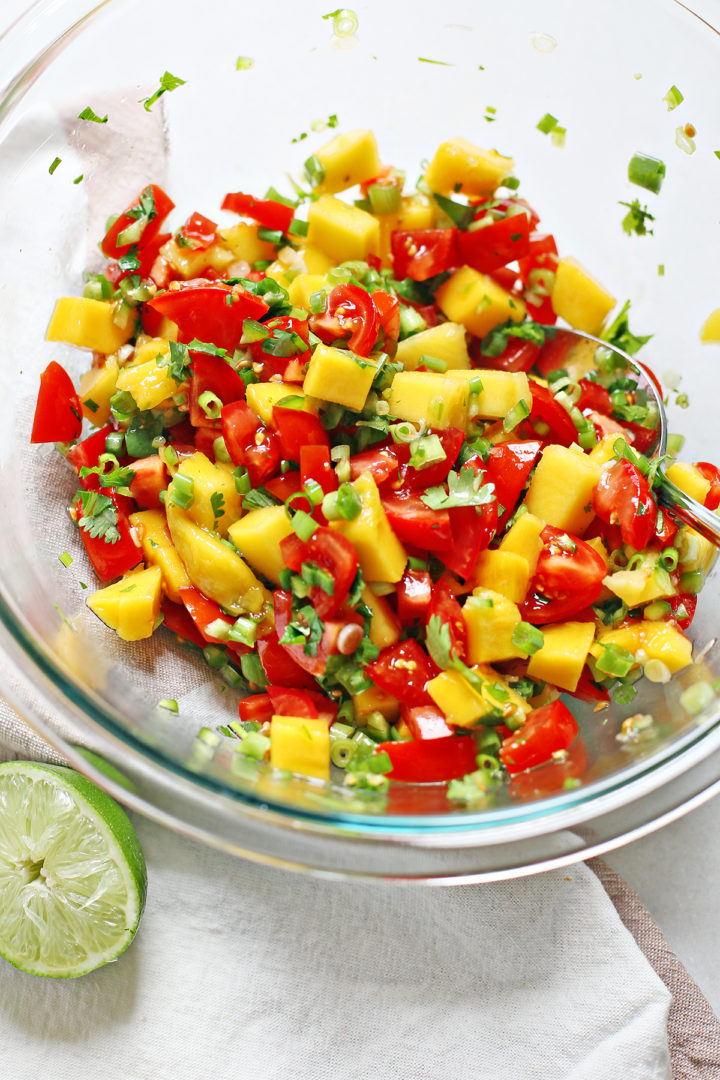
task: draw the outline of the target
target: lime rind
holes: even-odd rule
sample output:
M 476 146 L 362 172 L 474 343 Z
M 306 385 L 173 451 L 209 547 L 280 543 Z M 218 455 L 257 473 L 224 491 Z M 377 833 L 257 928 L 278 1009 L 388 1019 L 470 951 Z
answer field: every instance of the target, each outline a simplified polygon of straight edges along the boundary
M 80 774 L 61 766 L 13 761 L 0 764 L 0 954 L 13 965 L 29 973 L 58 978 L 78 977 L 118 957 L 133 940 L 144 906 L 147 883 L 145 861 L 132 824 L 118 803 Z

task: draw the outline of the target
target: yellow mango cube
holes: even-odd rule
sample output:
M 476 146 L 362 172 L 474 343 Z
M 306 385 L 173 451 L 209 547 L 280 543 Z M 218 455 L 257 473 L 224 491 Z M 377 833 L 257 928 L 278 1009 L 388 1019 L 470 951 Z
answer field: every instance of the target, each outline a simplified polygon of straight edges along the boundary
M 223 537 L 227 536 L 229 526 L 242 515 L 242 497 L 238 494 L 231 468 L 220 464 L 214 464 L 202 452 L 198 451 L 182 460 L 177 469 L 177 473 L 193 481 L 193 500 L 187 511 L 188 515 L 199 525 L 208 530 L 217 532 Z
M 367 129 L 357 129 L 337 135 L 314 154 L 324 168 L 324 177 L 315 187 L 315 192 L 333 194 L 347 189 L 377 176 L 381 168 L 376 138 L 373 132 Z
M 520 323 L 525 317 L 526 307 L 523 300 L 512 295 L 491 278 L 468 266 L 461 266 L 437 290 L 435 296 L 436 302 L 448 320 L 461 324 L 475 336 L 482 338 L 498 325 L 509 320 Z
M 228 267 L 236 258 L 232 250 L 223 244 L 215 243 L 203 250 L 181 247 L 173 237 L 160 248 L 160 255 L 167 260 L 179 276 L 185 280 L 200 276 L 207 270 L 211 268 L 220 273 Z
M 399 342 L 395 358 L 403 363 L 405 371 L 413 371 L 422 364 L 422 356 L 429 356 L 444 362 L 447 369 L 470 369 L 470 359 L 467 348 L 466 332 L 464 326 L 451 322 L 446 322 L 419 332 Z
M 390 415 L 417 425 L 424 425 L 439 429 L 451 427 L 464 428 L 466 423 L 468 394 L 467 385 L 463 382 L 450 379 L 451 373 L 419 372 L 396 373 L 387 395 Z
M 356 718 L 362 723 L 363 718 L 373 712 L 378 711 L 390 722 L 395 721 L 399 715 L 400 705 L 397 699 L 374 685 L 366 690 L 352 697 L 353 705 Z
M 600 333 L 605 319 L 617 301 L 578 261 L 571 257 L 564 257 L 558 261 L 551 297 L 553 309 L 558 316 L 566 320 L 573 328 L 596 336 Z
M 275 768 L 325 780 L 329 780 L 330 762 L 330 744 L 329 727 L 326 720 L 280 715 L 273 715 L 270 724 L 270 763 Z
M 491 589 L 477 587 L 466 601 L 462 609 L 462 614 L 467 629 L 468 645 L 467 653 L 469 665 L 491 663 L 521 657 L 525 655 L 512 641 L 513 634 L 520 622 L 521 618 L 517 605 L 505 596 Z
M 426 685 L 427 692 L 445 716 L 449 724 L 459 727 L 472 727 L 491 715 L 497 721 L 523 716 L 530 711 L 530 705 L 491 666 L 483 664 L 474 666 L 471 670 L 476 679 L 472 683 L 460 672 L 453 670 L 443 671 Z
M 528 664 L 528 675 L 532 678 L 548 682 L 568 691 L 574 691 L 578 684 L 595 635 L 595 626 L 593 622 L 567 622 L 543 626 L 544 642 L 542 647 L 530 657 Z
M 57 300 L 46 334 L 46 341 L 58 341 L 106 354 L 113 354 L 134 335 L 136 318 L 130 317 L 124 329 L 114 323 L 113 318 L 116 308 L 113 302 L 80 297 L 64 297 Z
M 717 558 L 718 550 L 715 545 L 688 526 L 681 526 L 675 539 L 674 545 L 679 552 L 679 559 L 680 567 L 683 572 L 698 571 L 708 572 Z
M 505 157 L 492 150 L 485 150 L 459 136 L 442 143 L 438 148 L 425 173 L 425 181 L 432 191 L 443 193 L 454 193 L 459 191 L 467 195 L 485 195 L 492 194 L 500 184 L 501 180 L 511 173 L 514 163 L 511 158 Z
M 529 511 L 549 524 L 568 531 L 581 537 L 594 517 L 593 503 L 593 492 L 600 475 L 601 467 L 586 454 L 555 444 L 545 446 L 534 473 L 524 502 Z
M 160 611 L 162 576 L 159 567 L 153 566 L 138 572 L 124 575 L 120 580 L 92 594 L 86 601 L 87 605 L 106 625 L 115 630 L 122 640 L 135 641 L 147 638 L 152 635 Z
M 376 363 L 372 360 L 357 356 L 349 351 L 336 348 L 320 343 L 316 347 L 309 364 L 303 385 L 304 394 L 344 406 L 346 408 L 359 412 L 363 409 L 376 372 Z
M 258 225 L 241 222 L 233 226 L 220 231 L 221 238 L 235 260 L 244 260 L 251 265 L 257 261 L 272 261 L 275 256 L 275 248 L 273 244 L 262 240 L 258 237 Z
M 204 529 L 195 522 L 182 510 L 174 506 L 167 506 L 168 527 L 175 547 L 184 564 L 192 584 L 232 615 L 251 614 L 259 617 L 272 607 L 272 596 L 257 578 L 241 557 L 216 535 Z
M 116 357 L 108 356 L 104 365 L 100 367 L 94 367 L 82 374 L 80 378 L 79 393 L 83 417 L 97 427 L 101 427 L 107 423 L 110 413 L 110 400 L 115 392 L 118 373 L 118 363 Z
M 166 349 L 169 350 L 169 343 L 162 341 L 162 346 L 153 358 L 138 362 L 137 358 L 122 368 L 118 375 L 116 384 L 117 390 L 129 392 L 139 409 L 149 410 L 157 407 L 170 398 L 177 392 L 179 384 L 170 376 L 167 365 L 161 362 L 166 358 Z
M 630 608 L 649 603 L 656 599 L 676 595 L 676 590 L 668 573 L 662 568 L 657 569 L 652 558 L 647 564 L 636 569 L 619 571 L 606 577 L 603 582 L 604 586 L 617 596 Z
M 398 618 L 389 603 L 384 597 L 378 596 L 369 588 L 365 587 L 362 592 L 361 597 L 362 602 L 370 609 L 371 613 L 369 636 L 372 643 L 382 650 L 396 643 L 400 637 L 401 628 Z
M 435 214 L 434 207 L 428 200 L 421 196 L 402 197 L 400 210 L 393 214 L 377 215 L 380 228 L 380 241 L 379 254 L 384 266 L 391 266 L 391 239 L 393 231 L 413 231 L 433 228 L 435 221 Z
M 192 584 L 183 563 L 173 545 L 167 524 L 165 512 L 157 508 L 133 513 L 130 517 L 130 524 L 139 533 L 145 564 L 159 568 L 162 576 L 162 586 L 169 599 L 176 603 L 181 603 L 180 590 L 188 587 Z
M 291 282 L 288 290 L 291 305 L 310 311 L 310 297 L 321 289 L 326 281 L 325 275 L 316 273 L 299 273 Z
M 356 549 L 363 576 L 366 582 L 397 582 L 402 578 L 407 560 L 407 553 L 391 528 L 381 502 L 376 483 L 371 473 L 367 471 L 352 483 L 362 503 L 360 514 L 351 521 L 342 520 L 333 522 L 332 526 L 344 535 Z
M 246 403 L 266 426 L 272 426 L 274 406 L 281 403 L 285 398 L 294 397 L 305 397 L 303 408 L 309 412 L 317 413 L 317 407 L 307 399 L 303 389 L 298 385 L 289 383 L 269 382 L 267 383 L 250 383 L 246 389 Z
M 529 415 L 532 402 L 528 378 L 524 372 L 511 372 L 482 369 L 474 369 L 465 371 L 448 371 L 448 377 L 463 382 L 467 389 L 468 399 L 468 418 L 498 419 L 506 417 L 510 411 L 522 402 L 527 408 L 527 415 Z
M 642 662 L 653 659 L 663 662 L 672 674 L 689 665 L 692 661 L 692 645 L 689 639 L 669 622 L 640 620 L 627 626 L 601 632 L 591 650 L 592 654 L 598 659 L 602 654 L 604 646 L 612 645 L 624 648 L 636 657 L 638 653 L 643 657 Z
M 517 554 L 526 560 L 530 578 L 535 572 L 538 559 L 543 547 L 541 534 L 546 525 L 545 521 L 530 512 L 526 512 L 516 519 L 501 541 L 499 547 L 499 551 Z
M 510 550 L 499 548 L 481 551 L 467 585 L 471 590 L 480 589 L 492 589 L 516 604 L 522 603 L 527 593 L 530 574 L 528 559 Z
M 274 583 L 279 584 L 281 572 L 285 565 L 281 556 L 279 546 L 281 541 L 292 533 L 291 523 L 284 506 L 271 506 L 252 509 L 229 527 L 228 535 L 240 554 L 256 572 Z
M 701 329 L 700 338 L 703 343 L 711 343 L 720 344 L 720 308 L 713 311 L 706 319 Z
M 336 262 L 351 260 L 365 260 L 368 255 L 377 253 L 379 246 L 379 223 L 373 215 L 356 207 L 347 204 L 330 195 L 322 195 L 317 201 L 310 204 L 308 211 L 308 244 L 315 246 Z
M 615 459 L 614 445 L 618 438 L 618 434 L 611 434 L 602 437 L 590 451 L 588 454 L 589 459 L 599 465 L 605 464 Z
M 711 484 L 693 464 L 680 462 L 675 462 L 666 469 L 667 478 L 686 494 L 703 504 L 710 490 Z
M 300 251 L 306 269 L 309 274 L 325 276 L 330 269 L 335 265 L 335 261 L 318 248 L 310 244 L 306 244 Z

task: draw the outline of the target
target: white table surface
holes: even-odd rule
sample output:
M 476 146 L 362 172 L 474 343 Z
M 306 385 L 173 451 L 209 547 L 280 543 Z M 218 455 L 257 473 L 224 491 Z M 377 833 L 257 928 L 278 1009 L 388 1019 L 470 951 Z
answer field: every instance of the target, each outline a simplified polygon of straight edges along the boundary
M 681 820 L 650 836 L 611 854 L 607 860 L 633 887 L 659 924 L 668 942 L 705 994 L 716 1013 L 720 1015 L 720 921 L 718 915 L 718 899 L 720 895 L 720 799 L 715 799 Z M 689 0 L 688 4 L 715 26 L 720 25 L 720 0 Z M 0 15 L 0 31 L 5 29 L 28 5 L 27 0 L 2 0 Z

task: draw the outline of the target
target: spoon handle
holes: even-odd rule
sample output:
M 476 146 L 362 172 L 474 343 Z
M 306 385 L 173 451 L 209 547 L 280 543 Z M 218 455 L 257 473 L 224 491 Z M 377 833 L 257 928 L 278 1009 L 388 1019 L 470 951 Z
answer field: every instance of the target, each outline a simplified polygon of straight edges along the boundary
M 716 546 L 720 548 L 720 518 L 712 511 L 708 509 L 677 487 L 660 469 L 656 481 L 656 492 L 659 502 L 673 513 L 678 518 Z

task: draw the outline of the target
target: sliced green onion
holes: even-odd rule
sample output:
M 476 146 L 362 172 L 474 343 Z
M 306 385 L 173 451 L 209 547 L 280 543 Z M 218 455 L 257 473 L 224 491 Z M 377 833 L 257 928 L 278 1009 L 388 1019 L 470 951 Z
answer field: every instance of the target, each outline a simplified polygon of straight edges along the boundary
M 243 330 L 240 342 L 241 346 L 264 340 L 270 336 L 270 332 L 268 328 L 261 323 L 250 318 L 246 318 L 243 322 Z
M 522 399 L 509 410 L 503 422 L 503 430 L 507 432 L 511 431 L 520 423 L 530 415 L 530 409 L 526 401 Z
M 663 97 L 663 101 L 666 103 L 668 111 L 674 110 L 684 100 L 684 96 L 678 88 L 673 84 Z
M 251 484 L 247 468 L 242 466 L 238 466 L 233 471 L 233 476 L 236 490 L 238 494 L 247 494 L 251 489 Z
M 293 218 L 289 226 L 287 231 L 289 235 L 293 235 L 301 237 L 307 236 L 309 226 L 308 222 L 297 218 Z
M 178 702 L 174 699 L 164 698 L 158 702 L 158 707 L 173 713 L 177 714 L 179 710 Z
M 335 506 L 335 510 L 340 518 L 348 521 L 353 520 L 360 515 L 362 508 L 362 501 L 355 488 L 349 482 L 341 483 L 336 493 L 330 493 L 336 495 Z M 323 501 L 323 508 L 325 505 L 326 495 Z
M 256 652 L 244 653 L 240 658 L 240 664 L 243 675 L 248 682 L 257 686 L 263 686 L 267 685 L 267 679 L 259 657 Z
M 230 641 L 235 641 L 247 646 L 252 647 L 255 645 L 257 637 L 257 624 L 253 619 L 243 616 L 239 616 L 230 629 L 228 637 Z
M 316 481 L 312 479 L 308 479 L 304 485 L 303 490 L 314 507 L 321 505 L 324 497 L 324 492 L 322 486 Z
M 221 435 L 213 440 L 213 451 L 215 460 L 228 464 L 232 462 L 224 439 Z
M 356 744 L 350 739 L 346 737 L 342 738 L 336 738 L 331 741 L 330 752 L 331 762 L 339 768 L 345 768 L 349 765 L 356 750 Z
M 316 587 L 322 589 L 326 594 L 330 596 L 334 595 L 334 579 L 330 573 L 311 563 L 303 562 L 301 566 L 301 580 L 311 587 Z
M 693 154 L 697 148 L 694 139 L 688 133 L 687 126 L 680 125 L 676 128 L 675 141 L 679 149 L 688 154 Z
M 349 459 L 341 459 L 338 463 L 335 469 L 335 474 L 339 483 L 344 483 L 350 481 L 352 475 L 352 471 Z
M 426 572 L 429 568 L 428 561 L 412 556 L 408 558 L 408 569 L 417 571 Z
M 679 553 L 677 549 L 673 547 L 668 547 L 661 552 L 660 561 L 667 570 L 671 572 L 676 569 L 679 559 Z
M 223 619 L 219 618 L 214 620 L 205 627 L 205 634 L 220 641 L 225 641 L 229 640 L 231 625 Z
M 410 306 L 401 304 L 400 307 L 400 340 L 426 329 L 426 320 L 419 314 L 419 312 Z
M 408 462 L 410 467 L 420 470 L 442 461 L 446 460 L 447 456 L 438 434 L 432 433 L 414 440 L 410 443 L 411 455 Z
M 446 361 L 441 359 L 424 354 L 422 354 L 419 359 L 419 364 L 432 371 L 443 372 L 447 371 L 447 365 Z
M 359 24 L 358 15 L 351 9 L 339 9 L 333 13 L 333 31 L 335 35 L 340 38 L 347 37 L 352 37 L 357 31 Z
M 644 559 L 644 555 L 640 553 L 636 553 L 628 560 L 626 568 L 627 571 L 632 571 L 638 568 L 643 565 Z
M 401 203 L 401 196 L 399 187 L 395 184 L 390 185 L 386 184 L 373 183 L 368 186 L 368 196 L 371 206 L 372 212 L 379 215 L 384 215 L 396 213 L 400 209 Z
M 293 514 L 291 522 L 292 529 L 299 538 L 304 541 L 308 541 L 318 527 L 318 523 L 305 511 L 299 510 Z
M 213 420 L 218 419 L 221 415 L 223 404 L 219 397 L 210 390 L 206 390 L 201 393 L 198 398 L 198 403 L 207 418 Z
M 664 618 L 668 616 L 673 612 L 671 606 L 667 601 L 661 600 L 656 600 L 644 607 L 643 614 L 643 618 L 650 621 L 656 621 Z
M 388 431 L 395 443 L 410 443 L 419 437 L 420 433 L 416 427 L 407 421 L 402 422 L 390 425 Z
M 325 176 L 325 167 L 316 155 L 312 154 L 304 163 L 304 171 L 308 181 L 313 188 L 317 187 L 323 180 Z
M 310 295 L 309 300 L 309 305 L 311 314 L 320 314 L 326 311 L 327 305 L 327 293 L 323 290 L 318 290 Z
M 248 70 L 253 68 L 255 62 L 253 58 L 243 56 L 239 56 L 236 61 L 236 70 Z
M 340 444 L 331 448 L 330 453 L 331 461 L 338 462 L 345 459 L 349 459 L 350 455 L 350 446 L 347 444 Z
M 167 499 L 169 505 L 175 505 L 184 510 L 188 509 L 192 506 L 194 499 L 194 482 L 192 478 L 187 477 L 180 473 L 176 473 L 169 485 Z
M 712 687 L 707 682 L 699 682 L 683 690 L 679 698 L 679 703 L 684 710 L 691 715 L 695 715 L 701 712 L 715 700 L 715 694 Z
M 540 628 L 526 622 L 522 621 L 516 625 L 512 635 L 512 643 L 519 649 L 528 655 L 532 655 L 542 648 L 544 643 L 544 635 Z
M 622 646 L 605 645 L 603 653 L 596 661 L 597 670 L 609 676 L 621 679 L 628 675 L 635 662 L 635 656 Z
M 666 175 L 666 167 L 663 161 L 637 151 L 631 159 L 628 168 L 628 181 L 655 193 L 659 193 Z
M 66 551 L 58 556 L 59 560 L 63 566 L 67 568 L 72 564 L 73 560 L 72 556 Z
M 227 655 L 224 648 L 215 644 L 208 644 L 203 650 L 203 655 L 205 660 L 210 667 L 219 669 L 224 666 L 227 660 Z M 223 626 L 228 625 L 223 622 Z
M 270 748 L 271 743 L 269 738 L 258 731 L 251 731 L 246 734 L 237 748 L 238 752 L 243 755 L 259 761 L 265 757 Z
M 681 591 L 694 595 L 699 594 L 703 587 L 705 579 L 704 571 L 698 570 L 682 573 L 680 580 L 680 585 Z
M 536 125 L 537 130 L 538 130 L 545 134 L 551 133 L 556 127 L 558 122 L 556 117 L 549 113 L 546 113 Z

